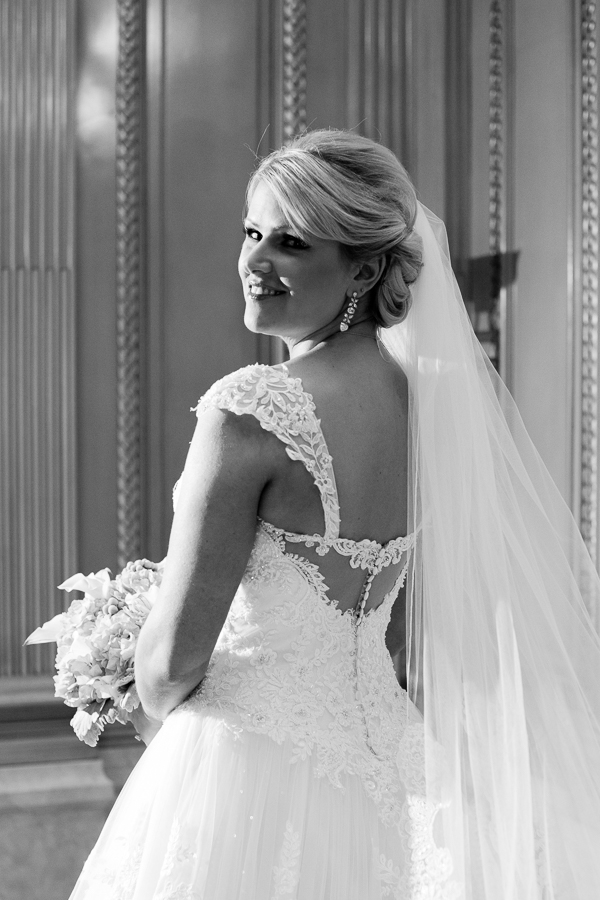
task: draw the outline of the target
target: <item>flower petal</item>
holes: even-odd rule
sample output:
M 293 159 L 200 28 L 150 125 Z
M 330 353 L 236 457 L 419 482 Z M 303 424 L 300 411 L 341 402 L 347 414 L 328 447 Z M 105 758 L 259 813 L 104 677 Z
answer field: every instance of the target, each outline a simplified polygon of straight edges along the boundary
M 68 625 L 65 614 L 61 613 L 50 620 L 30 634 L 25 641 L 25 645 L 36 644 L 57 641 Z

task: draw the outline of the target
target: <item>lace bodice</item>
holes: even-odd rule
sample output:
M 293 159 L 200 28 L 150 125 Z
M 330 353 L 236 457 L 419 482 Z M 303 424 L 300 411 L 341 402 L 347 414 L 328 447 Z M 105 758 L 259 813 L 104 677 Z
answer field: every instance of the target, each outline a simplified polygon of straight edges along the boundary
M 422 774 L 422 733 L 420 716 L 398 684 L 385 640 L 393 602 L 405 578 L 414 535 L 398 538 L 383 545 L 371 540 L 355 541 L 339 537 L 340 511 L 333 467 L 312 397 L 303 390 L 301 379 L 290 377 L 286 368 L 255 365 L 241 370 L 217 382 L 199 402 L 197 414 L 212 407 L 255 416 L 263 428 L 275 434 L 285 445 L 289 457 L 303 462 L 318 487 L 324 508 L 325 534 L 305 535 L 288 532 L 258 518 L 255 543 L 241 583 L 212 656 L 204 682 L 180 709 L 205 707 L 220 711 L 234 729 L 262 732 L 279 742 L 290 738 L 299 758 L 315 753 L 315 770 L 339 785 L 339 773 L 347 771 L 359 774 L 387 820 L 399 820 L 402 803 L 395 803 L 394 794 L 399 792 L 399 769 L 404 783 L 417 790 Z M 389 564 L 404 562 L 394 585 L 377 608 L 368 611 L 351 609 L 343 612 L 328 595 L 328 587 L 318 565 L 286 549 L 286 543 L 312 546 L 320 556 L 333 550 L 347 557 L 352 567 L 365 569 L 371 578 Z
M 250 414 L 255 416 L 263 428 L 275 434 L 284 444 L 289 458 L 301 461 L 312 476 L 321 496 L 325 525 L 325 533 L 308 535 L 286 531 L 260 519 L 258 524 L 273 537 L 315 548 L 317 554 L 323 556 L 332 550 L 349 558 L 350 566 L 368 571 L 356 610 L 359 620 L 364 613 L 373 580 L 386 566 L 399 563 L 404 555 L 406 569 L 409 552 L 414 542 L 414 536 L 400 537 L 383 544 L 368 539 L 356 541 L 339 537 L 340 508 L 332 460 L 316 413 L 314 399 L 304 389 L 300 378 L 292 378 L 284 364 L 279 368 L 255 365 L 238 371 L 217 382 L 201 400 L 196 410 L 199 415 L 203 410 L 216 407 L 229 410 L 239 415 Z

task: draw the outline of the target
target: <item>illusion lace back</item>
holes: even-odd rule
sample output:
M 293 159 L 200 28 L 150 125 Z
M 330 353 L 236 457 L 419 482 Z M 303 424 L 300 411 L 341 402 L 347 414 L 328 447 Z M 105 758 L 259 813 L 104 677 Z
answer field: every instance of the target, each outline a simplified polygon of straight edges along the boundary
M 374 900 L 389 897 L 405 900 L 448 900 L 460 896 L 460 887 L 452 881 L 452 862 L 446 849 L 437 847 L 432 834 L 436 805 L 424 799 L 423 727 L 420 715 L 399 686 L 385 640 L 392 606 L 406 575 L 415 536 L 400 537 L 383 545 L 371 540 L 354 541 L 339 537 L 340 513 L 333 466 L 312 398 L 284 367 L 256 366 L 238 371 L 216 383 L 198 404 L 198 415 L 213 407 L 253 416 L 284 443 L 289 458 L 303 463 L 320 491 L 325 524 L 324 535 L 295 535 L 258 518 L 254 547 L 201 685 L 169 717 L 138 765 L 122 793 L 72 895 L 72 900 L 276 900 Z M 318 563 L 301 554 L 303 544 L 321 558 L 335 552 L 366 574 L 357 604 L 343 611 L 331 597 Z M 369 593 L 379 574 L 395 565 L 396 581 L 376 607 L 368 608 Z

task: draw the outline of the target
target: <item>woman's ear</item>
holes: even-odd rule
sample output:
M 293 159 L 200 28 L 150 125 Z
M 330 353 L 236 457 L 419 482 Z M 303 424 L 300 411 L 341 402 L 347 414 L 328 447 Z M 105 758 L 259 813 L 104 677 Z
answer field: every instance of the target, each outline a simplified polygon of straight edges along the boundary
M 353 280 L 352 288 L 357 291 L 362 295 L 366 294 L 380 279 L 385 267 L 385 258 L 382 256 L 362 263 L 358 271 Z

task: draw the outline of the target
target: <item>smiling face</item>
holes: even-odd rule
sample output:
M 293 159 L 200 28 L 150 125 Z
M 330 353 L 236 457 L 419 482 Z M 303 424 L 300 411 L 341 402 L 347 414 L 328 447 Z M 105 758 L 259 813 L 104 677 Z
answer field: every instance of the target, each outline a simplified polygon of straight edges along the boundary
M 301 239 L 283 217 L 272 192 L 264 183 L 259 181 L 251 197 L 245 222 L 245 238 L 239 258 L 238 269 L 243 284 L 246 307 L 244 319 L 247 328 L 254 332 L 280 336 L 289 340 L 298 341 L 326 326 L 341 314 L 354 287 L 354 276 L 360 267 L 349 262 L 336 241 L 317 238 Z

